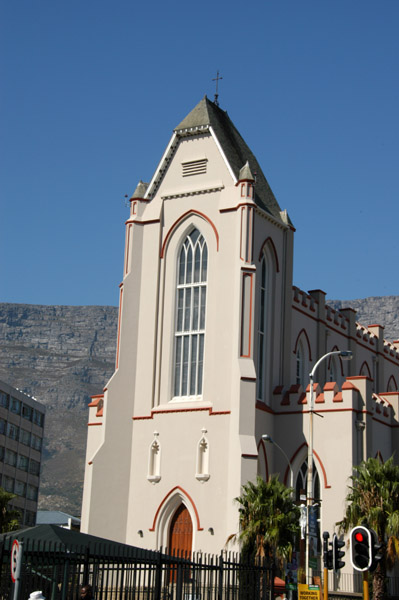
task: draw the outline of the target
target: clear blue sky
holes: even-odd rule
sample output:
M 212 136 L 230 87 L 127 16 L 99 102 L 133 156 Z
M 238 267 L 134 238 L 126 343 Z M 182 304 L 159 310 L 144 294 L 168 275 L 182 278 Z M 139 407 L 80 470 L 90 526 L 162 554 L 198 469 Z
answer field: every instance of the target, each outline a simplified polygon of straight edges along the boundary
M 141 2 L 130 0 L 5 0 L 0 3 L 0 140 L 1 246 L 0 301 L 37 304 L 116 305 L 123 264 L 124 223 L 128 215 L 124 195 L 131 195 L 139 179 L 149 181 L 175 127 L 205 94 L 213 99 L 216 70 L 223 76 L 219 89 L 220 106 L 225 109 L 257 157 L 282 209 L 286 208 L 296 228 L 294 283 L 303 289 L 322 288 L 331 299 L 349 299 L 383 295 L 399 295 L 398 261 L 399 109 L 399 0 L 290 0 L 171 2 Z

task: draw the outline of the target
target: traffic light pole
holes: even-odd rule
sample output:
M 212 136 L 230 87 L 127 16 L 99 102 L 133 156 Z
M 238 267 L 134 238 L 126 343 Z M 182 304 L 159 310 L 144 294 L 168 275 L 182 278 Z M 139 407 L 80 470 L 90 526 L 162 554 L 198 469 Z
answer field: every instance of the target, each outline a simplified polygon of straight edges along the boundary
M 368 575 L 368 571 L 363 571 L 363 600 L 369 600 L 369 590 Z
M 324 567 L 324 571 L 323 588 L 324 599 L 322 600 L 328 600 L 328 568 L 326 567 Z

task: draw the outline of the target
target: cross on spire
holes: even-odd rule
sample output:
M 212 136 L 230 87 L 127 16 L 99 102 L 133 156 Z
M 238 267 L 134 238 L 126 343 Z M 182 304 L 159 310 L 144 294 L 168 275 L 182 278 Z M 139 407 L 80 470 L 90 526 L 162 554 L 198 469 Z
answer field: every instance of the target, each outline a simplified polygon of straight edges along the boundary
M 219 76 L 219 71 L 218 69 L 216 78 L 213 78 L 212 81 L 216 81 L 216 92 L 214 96 L 214 101 L 215 105 L 219 106 L 218 97 L 218 84 L 219 80 L 223 79 L 223 77 Z

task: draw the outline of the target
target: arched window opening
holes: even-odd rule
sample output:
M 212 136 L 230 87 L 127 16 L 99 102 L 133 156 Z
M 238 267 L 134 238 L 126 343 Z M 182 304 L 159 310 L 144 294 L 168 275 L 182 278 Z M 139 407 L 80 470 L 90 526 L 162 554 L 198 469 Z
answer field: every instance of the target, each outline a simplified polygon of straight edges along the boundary
M 301 342 L 300 342 L 297 349 L 296 356 L 296 384 L 304 386 L 305 382 L 305 360 L 303 346 Z
M 273 337 L 273 321 L 275 277 L 275 265 L 268 249 L 269 243 L 266 247 L 260 259 L 260 263 L 257 276 L 259 281 L 258 294 L 257 327 L 257 354 L 256 358 L 257 388 L 256 392 L 258 401 L 268 403 L 270 390 L 268 389 L 271 379 L 271 375 L 273 359 L 273 354 L 271 351 L 271 345 Z
M 392 374 L 388 382 L 387 389 L 388 392 L 393 392 L 398 390 L 397 385 L 395 379 L 393 375 Z
M 320 491 L 320 480 L 314 461 L 312 472 L 313 477 L 312 494 L 312 503 L 309 512 L 309 531 L 311 548 L 310 551 L 315 559 L 321 551 L 320 532 L 320 502 L 321 498 Z M 308 462 L 307 458 L 302 464 L 297 476 L 296 483 L 296 500 L 304 505 L 306 504 L 307 490 Z
M 265 392 L 264 390 L 265 386 L 264 378 L 265 372 L 266 344 L 266 333 L 267 311 L 267 291 L 266 284 L 267 280 L 266 265 L 266 259 L 264 255 L 261 260 L 260 271 L 260 305 L 258 324 L 258 357 L 257 364 L 258 362 L 257 383 L 257 399 L 263 401 Z
M 308 462 L 307 458 L 302 464 L 297 476 L 296 483 L 296 498 L 299 502 L 301 496 L 307 496 L 307 484 L 308 466 Z M 312 472 L 313 476 L 313 484 L 312 497 L 314 502 L 318 502 L 320 499 L 320 479 L 314 461 L 313 462 L 313 468 Z
M 257 471 L 257 475 L 260 476 L 266 481 L 268 480 L 268 468 L 266 455 L 265 446 L 262 440 L 261 441 L 258 446 L 258 450 Z
M 370 369 L 366 361 L 364 361 L 362 365 L 360 370 L 360 374 L 361 376 L 365 376 L 371 378 L 372 378 Z
M 198 396 L 202 395 L 204 347 L 208 259 L 206 241 L 197 229 L 193 229 L 183 242 L 178 259 L 178 269 L 176 303 L 175 349 L 174 372 L 174 397 Z
M 336 361 L 334 356 L 330 356 L 329 376 L 329 381 L 332 382 L 337 382 L 338 373 L 337 368 Z

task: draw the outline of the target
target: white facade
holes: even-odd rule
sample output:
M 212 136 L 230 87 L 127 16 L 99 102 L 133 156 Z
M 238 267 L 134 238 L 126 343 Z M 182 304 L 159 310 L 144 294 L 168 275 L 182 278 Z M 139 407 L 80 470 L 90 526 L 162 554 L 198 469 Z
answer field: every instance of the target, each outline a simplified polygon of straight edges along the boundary
M 306 293 L 292 286 L 293 243 L 294 229 L 286 212 L 281 211 L 255 158 L 224 111 L 205 97 L 176 129 L 150 184 L 140 183 L 132 197 L 130 216 L 126 223 L 124 277 L 120 287 L 120 309 L 116 369 L 102 394 L 93 398 L 90 408 L 81 531 L 146 548 L 177 546 L 170 536 L 181 504 L 186 507 L 192 527 L 189 542 L 193 550 L 218 553 L 238 527 L 237 498 L 245 481 L 278 472 L 288 485 L 290 473 L 284 456 L 272 445 L 265 446 L 260 436 L 267 432 L 282 447 L 292 463 L 298 493 L 307 453 L 309 393 L 305 393 L 312 365 L 328 351 L 352 349 L 354 360 L 345 363 L 339 358 L 324 361 L 317 371 L 316 409 L 324 418 L 315 418 L 314 453 L 322 503 L 321 529 L 333 532 L 335 522 L 343 517 L 345 490 L 354 464 L 379 453 L 386 460 L 398 448 L 399 342 L 384 342 L 382 326 L 374 325 L 365 328 L 356 323 L 353 309 L 337 312 L 326 306 L 324 292 L 317 290 Z

